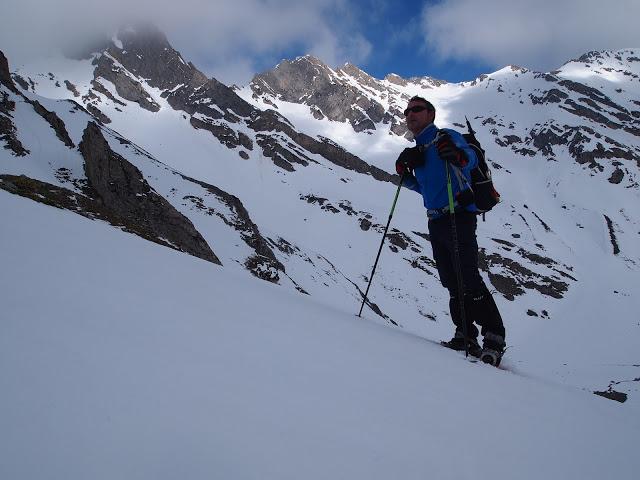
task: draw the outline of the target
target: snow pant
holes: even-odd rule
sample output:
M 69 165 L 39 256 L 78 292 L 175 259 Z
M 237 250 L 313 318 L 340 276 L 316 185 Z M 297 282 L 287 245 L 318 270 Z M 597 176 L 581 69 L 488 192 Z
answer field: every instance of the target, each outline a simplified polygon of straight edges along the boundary
M 461 211 L 455 213 L 459 255 L 464 288 L 464 305 L 468 336 L 475 339 L 478 335 L 478 329 L 474 324 L 481 326 L 481 332 L 483 336 L 490 332 L 505 338 L 505 330 L 501 316 L 493 298 L 480 275 L 478 264 L 478 247 L 476 235 L 477 221 L 477 216 L 471 212 Z M 456 326 L 456 332 L 462 335 L 462 316 L 460 310 L 458 283 L 454 258 L 454 248 L 450 215 L 447 214 L 439 218 L 429 221 L 428 226 L 434 259 L 442 285 L 449 290 L 450 295 L 449 308 L 453 322 Z

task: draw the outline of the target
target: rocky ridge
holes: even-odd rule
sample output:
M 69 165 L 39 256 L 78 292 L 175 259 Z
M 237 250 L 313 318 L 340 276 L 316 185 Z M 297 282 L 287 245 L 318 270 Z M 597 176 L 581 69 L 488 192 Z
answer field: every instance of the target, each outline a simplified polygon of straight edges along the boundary
M 308 105 L 313 116 L 317 119 L 326 118 L 333 121 L 350 123 L 355 132 L 360 132 L 374 130 L 382 125 L 389 125 L 389 130 L 398 135 L 406 135 L 407 131 L 402 114 L 402 109 L 410 97 L 395 90 L 394 85 L 406 86 L 415 83 L 419 83 L 424 86 L 435 86 L 447 83 L 428 78 L 406 80 L 392 73 L 382 81 L 375 79 L 357 67 L 348 63 L 334 70 L 315 57 L 307 55 L 291 61 L 286 60 L 277 65 L 274 69 L 256 75 L 250 84 L 254 97 L 277 108 L 271 98 L 276 98 L 283 101 Z

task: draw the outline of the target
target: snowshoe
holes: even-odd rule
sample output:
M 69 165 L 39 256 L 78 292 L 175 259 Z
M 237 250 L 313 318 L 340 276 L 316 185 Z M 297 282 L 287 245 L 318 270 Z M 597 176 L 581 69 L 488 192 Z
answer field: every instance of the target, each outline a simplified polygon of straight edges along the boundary
M 442 341 L 441 344 L 447 348 L 458 351 L 465 351 L 465 340 L 463 336 L 457 333 L 451 340 L 447 341 Z M 479 358 L 481 354 L 482 350 L 478 343 L 476 339 L 471 338 L 467 339 L 468 353 L 474 357 Z
M 498 367 L 500 364 L 506 345 L 504 337 L 489 332 L 484 336 L 483 347 L 480 356 L 482 362 Z

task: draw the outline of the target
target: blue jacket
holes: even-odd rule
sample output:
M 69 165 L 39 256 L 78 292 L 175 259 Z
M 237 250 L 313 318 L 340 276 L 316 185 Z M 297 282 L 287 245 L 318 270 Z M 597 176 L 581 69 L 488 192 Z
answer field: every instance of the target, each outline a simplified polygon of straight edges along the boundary
M 449 129 L 442 129 L 450 135 L 455 145 L 464 151 L 468 159 L 468 163 L 462 170 L 446 164 L 439 156 L 435 143 L 427 147 L 423 154 L 425 158 L 423 165 L 414 169 L 414 175 L 406 176 L 403 182 L 404 186 L 421 194 L 430 219 L 437 218 L 445 214 L 442 210 L 448 206 L 447 175 L 445 167 L 450 169 L 454 200 L 458 192 L 468 188 L 471 183 L 470 174 L 471 170 L 477 166 L 478 161 L 475 153 L 460 133 Z M 435 139 L 439 129 L 433 124 L 429 124 L 415 139 L 417 145 L 427 145 Z M 468 211 L 478 211 L 474 203 L 464 209 Z M 458 177 L 462 175 L 464 179 Z

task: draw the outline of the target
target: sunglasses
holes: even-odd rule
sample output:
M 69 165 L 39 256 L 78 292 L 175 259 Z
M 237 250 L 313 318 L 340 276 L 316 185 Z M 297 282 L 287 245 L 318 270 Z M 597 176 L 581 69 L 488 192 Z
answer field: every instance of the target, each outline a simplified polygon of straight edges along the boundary
M 410 112 L 417 113 L 421 112 L 429 109 L 425 106 L 415 105 L 417 106 L 410 107 L 404 110 L 404 116 L 406 117 L 408 116 Z

